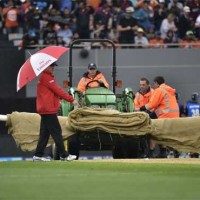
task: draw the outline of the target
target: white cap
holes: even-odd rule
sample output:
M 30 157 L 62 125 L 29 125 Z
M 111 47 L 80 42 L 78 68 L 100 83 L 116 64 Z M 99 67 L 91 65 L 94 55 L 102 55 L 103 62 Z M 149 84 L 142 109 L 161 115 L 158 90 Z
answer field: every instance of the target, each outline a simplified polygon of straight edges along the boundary
M 165 3 L 165 0 L 159 0 L 159 3 Z
M 183 10 L 185 11 L 183 12 L 188 12 L 189 13 L 190 12 L 190 8 L 188 6 L 184 6 Z
M 127 7 L 126 9 L 126 13 L 133 13 L 134 12 L 134 8 L 130 6 L 131 7 Z

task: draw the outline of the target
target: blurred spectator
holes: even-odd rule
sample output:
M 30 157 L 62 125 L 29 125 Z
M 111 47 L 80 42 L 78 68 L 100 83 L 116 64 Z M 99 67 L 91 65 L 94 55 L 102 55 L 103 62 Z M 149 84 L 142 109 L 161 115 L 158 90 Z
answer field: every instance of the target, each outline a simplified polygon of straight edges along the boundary
M 137 1 L 138 0 L 129 0 L 132 2 L 133 6 L 133 7 L 137 9 L 136 7 Z
M 158 5 L 158 1 L 156 0 L 149 0 L 149 6 L 151 10 L 154 10 L 157 5 Z M 135 8 L 138 9 L 142 8 L 144 5 L 145 0 L 137 0 L 136 5 L 135 3 Z
M 37 48 L 37 47 L 33 45 L 38 45 L 38 41 L 39 39 L 37 35 L 34 31 L 35 30 L 29 30 L 28 33 L 24 34 L 22 41 L 22 42 L 21 46 L 25 48 L 34 49 L 32 48 Z
M 164 41 L 161 37 L 160 32 L 156 32 L 154 35 L 154 38 L 150 39 L 149 42 L 149 46 L 152 48 L 163 48 L 164 46 Z
M 61 12 L 53 7 L 54 8 L 52 8 L 48 10 L 49 16 L 52 20 L 53 18 L 61 15 Z
M 43 11 L 41 14 L 40 27 L 40 31 L 42 32 L 45 27 L 46 27 L 49 22 L 49 13 L 47 11 Z
M 69 45 L 72 39 L 73 35 L 73 34 L 70 28 L 69 27 L 69 23 L 66 22 L 65 24 L 60 24 L 60 29 L 57 30 L 57 37 L 58 37 L 62 38 L 63 42 L 67 45 Z
M 80 35 L 76 32 L 74 32 L 71 42 L 75 40 L 80 39 L 79 36 Z
M 199 10 L 199 14 L 197 18 L 196 17 L 195 25 L 195 29 L 197 38 L 200 40 L 200 12 Z
M 152 23 L 150 22 L 153 18 L 154 13 L 153 12 L 153 11 L 150 6 L 150 0 L 144 0 L 143 2 L 143 6 L 139 9 L 134 12 L 133 17 L 137 19 L 138 23 L 139 26 L 144 27 L 142 28 L 146 31 L 151 25 L 152 27 Z
M 51 6 L 52 8 L 53 0 L 32 0 L 32 4 L 40 10 L 43 11 L 44 10 L 48 10 Z
M 145 34 L 148 40 L 152 38 L 154 38 L 155 34 L 155 27 L 156 26 L 153 25 L 149 26 L 149 27 L 145 32 Z
M 179 34 L 178 35 L 180 39 L 183 39 L 186 35 L 186 33 L 187 31 L 192 29 L 192 22 L 189 16 L 190 10 L 191 9 L 187 6 L 186 5 L 183 9 L 183 12 L 179 19 L 178 26 L 178 30 Z
M 126 8 L 131 7 L 133 7 L 133 3 L 129 0 L 121 0 L 119 3 L 119 4 L 121 8 L 125 13 L 126 9 Z
M 160 30 L 161 34 L 161 38 L 164 39 L 167 37 L 167 33 L 169 30 L 173 31 L 173 33 L 177 31 L 177 28 L 174 22 L 175 16 L 173 13 L 169 13 L 167 17 L 167 18 L 164 19 L 161 24 Z
M 77 19 L 76 24 L 77 22 L 77 28 L 76 32 L 79 34 L 79 38 L 82 39 L 89 39 L 90 37 L 90 31 L 94 30 L 93 29 L 93 18 L 92 14 L 94 13 L 94 9 L 90 6 L 86 6 L 86 3 L 81 1 L 78 3 L 78 7 L 75 9 L 74 14 Z
M 57 33 L 55 29 L 55 24 L 51 23 L 48 23 L 46 27 L 43 32 L 43 41 L 44 45 L 57 45 L 58 43 Z
M 69 22 L 69 26 L 73 33 L 74 32 L 76 31 L 76 19 L 72 12 L 69 12 L 71 11 L 67 8 L 64 8 L 64 9 L 61 16 L 63 17 L 61 18 L 65 21 L 68 21 Z
M 143 35 L 145 34 L 143 29 L 142 28 L 138 28 L 136 33 L 138 34 L 135 36 L 135 44 L 137 48 L 148 48 L 148 43 L 149 45 L 148 39 Z
M 115 30 L 116 29 L 118 24 L 119 24 L 121 18 L 123 17 L 124 13 L 124 12 L 119 5 L 120 4 L 114 3 L 112 9 L 112 19 L 113 17 L 112 24 L 113 22 L 112 26 Z
M 119 33 L 119 43 L 122 44 L 134 44 L 134 40 L 135 32 L 137 29 L 138 28 L 136 19 L 133 18 L 132 15 L 134 11 L 133 7 L 127 7 L 126 10 L 125 15 L 121 18 L 119 23 L 117 27 L 117 29 Z
M 162 22 L 167 16 L 167 10 L 165 6 L 165 0 L 159 0 L 159 3 L 156 7 L 154 13 L 154 19 L 155 31 L 160 31 L 160 27 Z
M 94 10 L 95 8 L 95 10 L 99 7 L 101 2 L 103 1 L 101 0 L 94 0 L 96 1 L 92 0 L 86 0 L 87 4 L 93 7 Z
M 105 29 L 105 25 L 101 20 L 97 22 L 96 23 L 94 26 L 94 30 L 91 34 L 91 38 L 98 39 L 107 39 L 107 33 Z M 104 49 L 107 45 L 107 43 L 98 42 L 94 42 L 93 44 L 92 42 L 92 46 L 93 50 L 95 48 L 103 48 L 104 46 Z
M 63 39 L 63 37 L 59 37 L 58 35 L 57 40 L 57 46 L 67 46 L 70 45 L 66 43 Z M 70 42 L 70 41 L 69 40 L 69 42 Z
M 22 26 L 24 31 L 25 31 L 25 26 L 24 26 L 27 21 L 26 17 L 26 13 L 28 12 L 31 5 L 32 4 L 28 1 L 26 0 L 20 0 L 21 4 L 20 8 L 21 18 L 20 16 L 21 26 Z
M 200 9 L 200 1 L 198 0 L 190 0 L 189 2 L 188 0 L 187 6 L 190 7 L 191 13 L 190 11 L 190 16 L 193 20 L 195 22 L 198 15 L 199 15 Z
M 92 38 L 97 39 L 105 39 L 107 35 L 106 32 L 105 27 L 105 23 L 104 25 L 103 21 L 100 20 L 98 21 L 94 24 L 94 31 L 92 33 Z
M 38 7 L 32 6 L 31 6 L 29 10 L 26 14 L 27 23 L 26 24 L 26 31 L 30 30 L 34 30 L 37 35 L 41 34 L 40 33 L 40 20 L 42 20 L 42 12 Z
M 179 16 L 183 9 L 183 4 L 178 0 L 173 0 L 168 4 L 168 8 L 169 12 L 176 14 L 174 15 L 178 17 L 179 17 Z
M 101 7 L 97 9 L 94 15 L 94 23 L 95 25 L 98 21 L 102 21 L 102 23 L 104 24 L 104 28 L 105 30 L 104 31 L 106 35 L 105 36 L 107 37 L 109 33 L 112 28 L 112 14 L 110 5 L 108 3 L 104 3 Z
M 20 12 L 19 8 L 15 6 L 13 0 L 8 0 L 7 6 L 3 8 L 2 12 L 4 23 L 7 33 L 16 33 L 18 32 L 19 20 Z
M 190 30 L 186 32 L 186 37 L 183 39 L 179 41 L 181 49 L 182 48 L 200 48 L 200 41 L 198 40 L 197 39 L 194 34 L 193 31 Z
M 63 12 L 65 12 L 63 11 L 67 8 L 71 13 L 72 9 L 72 0 L 60 0 L 60 11 Z
M 178 44 L 178 40 L 177 42 L 175 35 L 174 37 L 174 32 L 172 30 L 168 30 L 166 38 L 164 39 L 164 43 L 166 48 L 174 48 L 179 46 L 177 45 L 175 44 Z

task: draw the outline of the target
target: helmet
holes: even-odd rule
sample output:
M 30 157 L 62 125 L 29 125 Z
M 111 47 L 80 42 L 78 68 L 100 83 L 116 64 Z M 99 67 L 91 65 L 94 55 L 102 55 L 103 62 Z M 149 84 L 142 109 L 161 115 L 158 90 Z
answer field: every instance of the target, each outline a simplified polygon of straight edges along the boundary
M 198 101 L 199 97 L 199 94 L 196 92 L 194 92 L 191 97 L 192 101 Z

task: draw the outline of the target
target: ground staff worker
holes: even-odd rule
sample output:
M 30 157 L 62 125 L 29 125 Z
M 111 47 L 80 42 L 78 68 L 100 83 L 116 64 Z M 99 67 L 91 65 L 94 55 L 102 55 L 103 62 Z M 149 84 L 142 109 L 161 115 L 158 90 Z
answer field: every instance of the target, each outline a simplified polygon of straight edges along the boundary
M 179 116 L 179 108 L 176 99 L 175 94 L 176 90 L 169 86 L 165 84 L 165 81 L 163 77 L 161 76 L 159 76 L 154 79 L 154 83 L 155 89 L 153 94 L 149 102 L 145 105 L 141 107 L 140 108 L 141 111 L 152 110 L 152 108 L 155 112 L 157 116 L 157 118 L 178 118 Z
M 50 135 L 51 135 L 58 149 L 60 155 L 60 159 L 64 161 L 68 161 L 75 160 L 77 156 L 69 155 L 65 149 L 63 140 L 61 127 L 58 120 L 57 115 L 58 111 L 60 107 L 60 98 L 70 102 L 74 105 L 79 105 L 74 98 L 63 90 L 56 82 L 53 74 L 54 68 L 58 64 L 54 63 L 47 67 L 42 73 L 39 79 L 37 87 L 37 102 L 36 100 L 37 108 L 37 112 L 41 115 L 40 132 L 39 139 L 35 153 L 33 157 L 33 161 L 50 161 L 50 159 L 43 157 L 45 149 L 49 139 Z
M 109 89 L 109 85 L 106 80 L 104 76 L 101 72 L 97 70 L 97 67 L 95 63 L 90 63 L 88 66 L 88 70 L 87 72 L 83 74 L 83 76 L 80 80 L 78 84 L 77 89 L 82 92 L 85 93 L 86 90 L 91 87 L 105 87 Z
M 178 118 L 179 116 L 179 108 L 175 95 L 175 89 L 165 84 L 165 81 L 163 77 L 161 76 L 159 76 L 154 79 L 154 85 L 155 89 L 149 102 L 145 105 L 141 107 L 140 108 L 141 111 L 147 111 L 154 110 L 154 111 L 156 114 L 157 118 Z M 160 154 L 158 147 L 154 141 L 149 153 L 149 157 L 155 157 Z
M 135 94 L 134 102 L 135 110 L 138 111 L 141 109 L 139 108 L 147 104 L 149 101 L 152 95 L 154 90 L 150 87 L 149 80 L 145 78 L 141 78 L 140 81 L 140 87 L 139 91 Z
M 152 88 L 151 87 L 148 79 L 146 78 L 141 78 L 140 81 L 140 87 L 139 91 L 135 94 L 134 104 L 135 106 L 135 110 L 138 111 L 141 109 L 139 108 L 145 105 L 149 102 L 152 95 L 153 95 L 154 89 Z M 151 138 L 149 141 L 149 145 L 150 151 L 153 151 L 155 149 L 156 145 L 156 144 Z M 156 116 L 154 112 L 150 112 L 150 110 L 148 113 L 151 118 L 156 118 Z M 152 156 L 156 153 L 152 154 Z M 148 155 L 149 157 L 151 156 L 149 155 Z M 159 155 L 154 155 L 157 156 Z M 146 156 L 145 154 L 144 156 Z

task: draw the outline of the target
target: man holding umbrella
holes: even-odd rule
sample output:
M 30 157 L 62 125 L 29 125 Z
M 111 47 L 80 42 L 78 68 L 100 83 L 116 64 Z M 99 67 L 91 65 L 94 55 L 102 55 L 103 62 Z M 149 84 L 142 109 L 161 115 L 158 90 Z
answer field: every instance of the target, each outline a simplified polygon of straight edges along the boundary
M 53 73 L 54 67 L 58 65 L 54 62 L 48 67 L 43 71 L 39 79 L 37 87 L 37 102 L 36 100 L 37 108 L 37 112 L 41 115 L 40 132 L 39 138 L 37 146 L 35 153 L 33 157 L 33 161 L 50 161 L 50 159 L 43 157 L 45 148 L 48 142 L 50 135 L 51 135 L 58 149 L 60 156 L 61 161 L 71 161 L 76 159 L 76 155 L 70 155 L 65 149 L 63 140 L 61 127 L 58 120 L 57 113 L 60 106 L 60 98 L 72 103 L 75 107 L 78 104 L 74 98 L 63 90 L 56 82 Z

